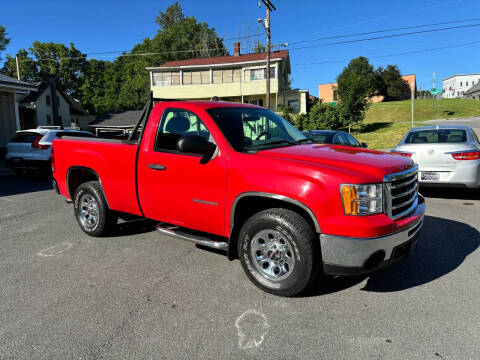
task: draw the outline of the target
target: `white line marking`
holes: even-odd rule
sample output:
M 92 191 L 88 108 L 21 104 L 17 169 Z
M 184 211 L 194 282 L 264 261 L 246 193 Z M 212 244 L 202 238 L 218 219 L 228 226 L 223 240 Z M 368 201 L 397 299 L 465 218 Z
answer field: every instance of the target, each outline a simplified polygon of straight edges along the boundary
M 239 339 L 238 342 L 239 348 L 243 350 L 248 350 L 258 348 L 262 344 L 270 326 L 265 315 L 255 310 L 246 310 L 235 322 Z
M 44 249 L 37 253 L 38 256 L 47 257 L 56 256 L 68 250 L 72 247 L 72 243 L 68 242 L 64 242 L 45 249 Z

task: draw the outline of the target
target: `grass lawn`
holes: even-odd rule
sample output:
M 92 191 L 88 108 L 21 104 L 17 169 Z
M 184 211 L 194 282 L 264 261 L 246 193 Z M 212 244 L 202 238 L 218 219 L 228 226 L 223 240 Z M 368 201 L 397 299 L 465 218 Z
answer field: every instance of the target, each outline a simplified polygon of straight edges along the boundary
M 474 116 L 480 116 L 480 101 L 469 99 L 444 99 L 433 102 L 432 99 L 416 99 L 414 102 L 414 122 L 432 120 L 432 102 L 434 103 L 435 114 L 434 119 L 443 119 L 463 117 Z M 411 100 L 378 103 L 371 104 L 366 114 L 365 123 L 375 122 L 411 122 Z
M 352 128 L 352 133 L 360 142 L 366 142 L 371 149 L 381 149 L 392 148 L 397 144 L 410 128 L 411 116 L 411 100 L 400 101 L 372 104 L 366 114 L 366 117 L 363 123 Z M 435 119 L 443 119 L 474 116 L 480 116 L 480 101 L 465 99 L 443 99 L 437 102 L 435 100 L 436 114 Z M 414 101 L 414 116 L 415 126 L 422 126 L 421 121 L 432 120 L 432 99 L 418 99 Z

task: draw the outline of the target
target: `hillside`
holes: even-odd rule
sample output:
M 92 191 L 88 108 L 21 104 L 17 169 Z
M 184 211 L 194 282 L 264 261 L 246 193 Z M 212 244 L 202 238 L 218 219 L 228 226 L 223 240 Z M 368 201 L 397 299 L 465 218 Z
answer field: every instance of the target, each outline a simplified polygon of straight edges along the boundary
M 360 142 L 365 142 L 373 149 L 384 149 L 394 147 L 411 127 L 411 100 L 400 101 L 371 104 L 366 116 L 364 123 L 359 126 L 354 127 L 352 133 Z M 462 118 L 460 117 L 480 116 L 480 101 L 465 99 L 443 99 L 435 103 L 435 119 Z M 432 99 L 418 99 L 414 101 L 414 116 L 415 126 L 422 126 L 423 121 L 432 120 Z
M 435 119 L 443 119 L 476 116 L 480 116 L 480 101 L 468 99 L 443 99 L 438 101 L 438 107 L 436 102 L 431 99 L 416 99 L 414 102 L 414 122 L 432 120 L 432 103 L 434 104 L 435 114 Z M 411 122 L 411 100 L 378 103 L 371 104 L 366 114 L 365 123 L 375 122 Z

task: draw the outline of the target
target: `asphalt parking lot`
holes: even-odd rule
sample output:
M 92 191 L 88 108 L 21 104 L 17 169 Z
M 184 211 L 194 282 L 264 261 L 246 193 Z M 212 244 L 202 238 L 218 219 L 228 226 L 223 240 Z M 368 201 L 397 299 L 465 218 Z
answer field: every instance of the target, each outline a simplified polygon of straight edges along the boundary
M 230 262 L 224 254 L 199 248 L 192 244 L 154 232 L 151 222 L 139 221 L 122 224 L 114 237 L 97 239 L 86 236 L 76 224 L 72 207 L 56 195 L 46 179 L 17 178 L 12 175 L 1 175 L 0 183 L 0 359 L 81 359 L 240 358 L 285 359 L 480 359 L 480 250 L 480 191 L 452 190 L 420 190 L 427 198 L 427 214 L 418 249 L 407 260 L 367 277 L 353 278 L 333 278 L 320 282 L 308 293 L 296 298 L 279 298 L 260 291 L 247 280 L 238 261 Z

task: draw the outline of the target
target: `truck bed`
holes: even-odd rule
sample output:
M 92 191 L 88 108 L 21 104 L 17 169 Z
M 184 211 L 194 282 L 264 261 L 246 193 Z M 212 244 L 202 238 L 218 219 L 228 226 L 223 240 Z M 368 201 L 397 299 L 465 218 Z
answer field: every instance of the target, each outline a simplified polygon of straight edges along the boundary
M 68 198 L 72 198 L 75 194 L 70 194 L 67 185 L 67 177 L 71 171 L 86 168 L 95 169 L 102 185 L 109 207 L 113 210 L 141 215 L 137 200 L 136 187 L 136 160 L 138 145 L 134 144 L 127 144 L 121 140 L 111 139 L 64 137 L 53 141 L 56 175 L 60 192 Z

